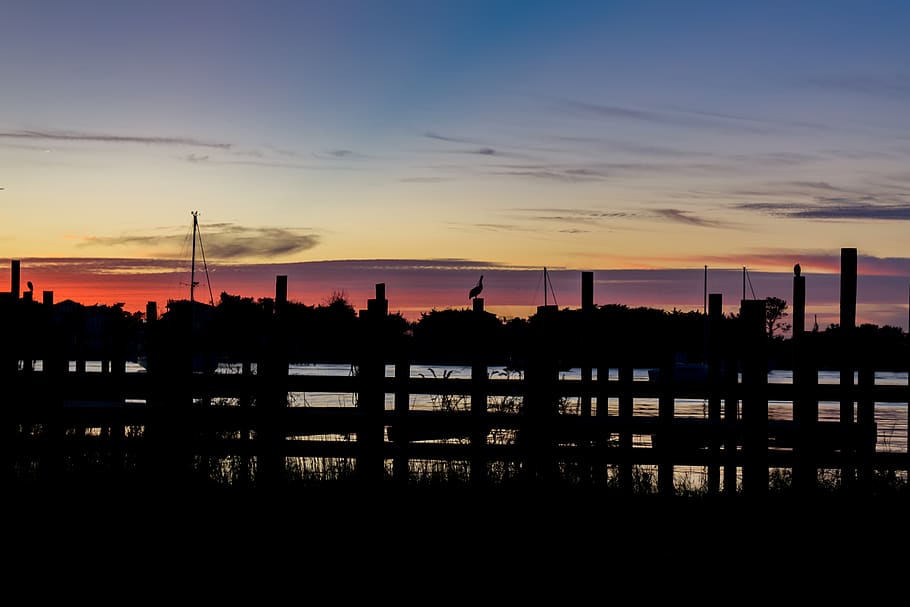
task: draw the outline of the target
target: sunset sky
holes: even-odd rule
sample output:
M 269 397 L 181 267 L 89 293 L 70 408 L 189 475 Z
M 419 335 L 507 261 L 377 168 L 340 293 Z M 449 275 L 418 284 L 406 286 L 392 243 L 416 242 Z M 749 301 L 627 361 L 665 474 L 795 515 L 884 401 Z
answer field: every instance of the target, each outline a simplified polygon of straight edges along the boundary
M 468 305 L 467 291 L 484 273 L 487 310 L 522 315 L 542 303 L 541 269 L 551 268 L 559 306 L 577 305 L 581 271 L 595 271 L 596 302 L 701 309 L 704 265 L 709 266 L 709 288 L 734 309 L 742 294 L 742 266 L 748 266 L 755 296 L 790 298 L 793 263 L 800 262 L 808 283 L 808 324 L 835 322 L 840 248 L 856 247 L 860 256 L 859 320 L 907 327 L 910 275 L 910 3 L 897 1 L 475 1 L 95 1 L 3 0 L 0 17 L 0 258 L 22 259 L 22 280 L 88 304 L 124 301 L 129 309 L 144 309 L 145 301 L 187 296 L 191 211 L 198 210 L 214 295 L 272 296 L 276 274 L 289 275 L 289 297 L 316 304 L 341 291 L 362 308 L 376 283 L 386 282 L 391 309 L 407 312 Z M 8 264 L 0 260 L 0 289 L 8 288 Z

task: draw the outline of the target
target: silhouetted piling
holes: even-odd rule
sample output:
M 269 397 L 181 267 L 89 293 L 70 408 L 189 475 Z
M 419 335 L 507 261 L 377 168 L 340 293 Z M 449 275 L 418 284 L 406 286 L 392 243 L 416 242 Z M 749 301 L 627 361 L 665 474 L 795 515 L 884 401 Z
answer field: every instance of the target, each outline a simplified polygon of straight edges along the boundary
M 721 427 L 721 400 L 723 371 L 722 366 L 722 331 L 723 317 L 722 294 L 712 293 L 708 297 L 707 340 L 707 351 L 706 355 L 708 368 L 708 419 L 712 429 L 709 447 L 711 463 L 708 468 L 708 493 L 717 494 L 720 490 L 720 467 L 719 463 L 720 445 L 719 435 L 715 430 Z
M 582 337 L 582 362 L 580 370 L 582 387 L 582 395 L 580 405 L 580 416 L 589 417 L 592 411 L 592 400 L 591 396 L 592 378 L 593 373 L 591 355 L 591 335 L 585 333 Z M 594 298 L 594 272 L 582 272 L 581 299 L 582 320 L 583 326 L 593 326 Z
M 855 455 L 853 442 L 855 418 L 854 378 L 855 368 L 855 333 L 857 278 L 857 250 L 853 248 L 841 248 L 840 301 L 840 343 L 839 347 L 840 375 L 840 416 L 842 443 L 841 448 L 846 464 L 842 467 L 841 478 L 845 487 L 849 487 L 855 478 L 855 468 L 848 463 Z
M 385 297 L 385 283 L 376 283 L 375 288 L 376 298 L 367 300 L 367 310 L 360 310 L 364 325 L 364 342 L 358 372 L 360 388 L 358 402 L 358 407 L 361 413 L 361 425 L 357 438 L 360 455 L 357 462 L 357 473 L 361 482 L 366 485 L 378 483 L 382 479 L 384 467 L 382 451 L 384 439 L 384 390 L 385 362 L 383 354 L 383 331 L 388 311 L 388 302 Z
M 739 362 L 732 347 L 725 347 L 722 385 L 723 401 L 723 434 L 724 438 L 723 451 L 724 468 L 723 473 L 723 491 L 725 495 L 732 496 L 738 492 L 737 463 L 737 451 L 739 440 L 740 411 L 738 366 Z
M 10 269 L 11 291 L 11 298 L 15 300 L 19 299 L 21 286 L 20 285 L 20 260 L 16 259 L 12 259 Z
M 793 399 L 793 417 L 795 428 L 793 449 L 795 457 L 793 469 L 793 481 L 795 490 L 804 493 L 812 492 L 817 486 L 817 467 L 815 460 L 817 456 L 818 408 L 817 390 L 818 378 L 817 367 L 806 344 L 805 326 L 806 281 L 797 264 L 794 269 L 792 317 L 793 321 L 791 338 Z
M 675 374 L 675 362 L 672 350 L 668 347 L 661 355 L 661 363 L 659 367 L 658 394 L 658 430 L 656 434 L 658 455 L 658 494 L 668 496 L 674 494 L 674 465 L 673 461 L 674 443 L 673 425 L 675 406 L 674 390 L 676 381 Z
M 42 416 L 44 424 L 43 436 L 44 450 L 41 473 L 45 481 L 55 483 L 61 480 L 64 467 L 64 445 L 66 429 L 63 423 L 63 386 L 69 362 L 64 357 L 64 337 L 58 329 L 55 322 L 52 292 L 45 291 L 41 308 L 42 328 L 39 338 L 42 342 L 42 377 L 47 386 L 42 397 L 38 397 L 38 406 L 42 408 Z
M 619 479 L 620 489 L 625 493 L 630 493 L 633 489 L 633 434 L 630 429 L 633 420 L 634 406 L 633 390 L 634 374 L 633 364 L 623 361 L 618 368 L 619 395 L 618 402 L 618 412 L 621 430 L 619 434 L 620 459 L 619 470 Z M 598 368 L 598 382 L 603 371 L 605 384 L 609 374 L 609 368 Z M 605 414 L 608 405 L 606 397 L 602 402 L 598 396 L 598 414 L 603 406 Z
M 394 417 L 397 435 L 395 439 L 393 462 L 393 476 L 399 485 L 406 485 L 409 479 L 409 461 L 407 456 L 409 437 L 407 426 L 409 407 L 409 393 L 407 387 L 411 368 L 405 353 L 398 353 L 395 364 L 394 371 L 395 390 L 394 395 Z
M 753 496 L 767 494 L 769 479 L 768 456 L 768 399 L 767 392 L 768 366 L 765 325 L 766 305 L 765 300 L 743 300 L 741 306 L 742 381 L 743 393 L 743 424 L 744 428 L 743 441 L 744 458 L 743 473 L 743 491 Z
M 489 354 L 482 345 L 473 349 L 471 365 L 471 383 L 470 408 L 472 419 L 471 445 L 472 449 L 471 466 L 470 471 L 472 482 L 476 485 L 485 485 L 487 478 L 487 465 L 486 452 L 488 431 L 486 425 L 489 375 L 488 362 Z M 476 344 L 484 344 L 482 319 L 484 314 L 484 298 L 473 298 L 473 312 L 471 326 L 471 341 Z
M 559 413 L 559 397 L 557 387 L 559 375 L 559 362 L 556 353 L 558 343 L 554 316 L 557 310 L 555 305 L 538 306 L 533 329 L 525 373 L 525 392 L 523 402 L 524 421 L 519 439 L 523 447 L 523 472 L 526 479 L 545 484 L 554 481 L 557 468 L 554 456 L 553 426 Z
M 874 392 L 875 374 L 869 356 L 862 357 L 858 372 L 856 438 L 856 456 L 859 463 L 858 474 L 858 481 L 867 487 L 871 483 L 873 474 L 872 461 L 876 448 L 876 432 Z
M 259 447 L 257 462 L 257 485 L 268 491 L 281 487 L 286 481 L 286 455 L 285 450 L 286 434 L 284 426 L 288 402 L 288 380 L 289 366 L 286 322 L 287 302 L 287 277 L 279 275 L 276 279 L 275 302 L 274 311 L 266 320 L 267 344 L 257 365 L 257 388 L 256 406 L 258 423 L 257 432 Z

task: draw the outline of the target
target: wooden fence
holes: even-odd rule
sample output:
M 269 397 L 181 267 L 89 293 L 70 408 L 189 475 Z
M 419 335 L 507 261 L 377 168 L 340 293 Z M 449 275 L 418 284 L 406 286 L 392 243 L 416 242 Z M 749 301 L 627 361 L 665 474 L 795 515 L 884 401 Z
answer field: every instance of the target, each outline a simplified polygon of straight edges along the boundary
M 717 293 L 709 297 L 707 377 L 693 381 L 680 377 L 672 359 L 665 358 L 654 381 L 634 381 L 632 364 L 606 365 L 594 346 L 577 379 L 562 379 L 559 361 L 547 344 L 548 317 L 557 311 L 552 306 L 539 308 L 538 340 L 528 346 L 523 371 L 512 378 L 491 379 L 489 361 L 478 351 L 469 378 L 415 377 L 411 369 L 420 362 L 385 341 L 382 327 L 389 310 L 382 283 L 361 313 L 363 335 L 346 377 L 289 374 L 288 333 L 282 321 L 287 289 L 286 277 L 277 277 L 275 308 L 262 337 L 267 345 L 258 361 L 239 360 L 237 373 L 193 372 L 191 351 L 177 347 L 151 347 L 146 371 L 128 374 L 122 339 L 110 338 L 101 372 L 87 371 L 86 360 L 68 360 L 48 320 L 54 294 L 45 291 L 43 304 L 8 297 L 2 307 L 4 327 L 24 324 L 35 339 L 19 342 L 4 341 L 0 361 L 0 408 L 6 482 L 16 484 L 54 486 L 66 483 L 146 486 L 226 484 L 235 487 L 273 488 L 333 484 L 355 486 L 440 484 L 479 487 L 495 485 L 590 486 L 631 493 L 649 490 L 651 478 L 662 495 L 679 492 L 675 473 L 690 466 L 705 471 L 705 492 L 762 495 L 772 490 L 772 479 L 790 478 L 792 491 L 815 492 L 822 471 L 833 471 L 842 487 L 862 493 L 877 492 L 883 471 L 907 477 L 909 453 L 876 452 L 875 403 L 907 404 L 910 386 L 876 385 L 873 371 L 852 348 L 850 330 L 855 325 L 856 251 L 843 249 L 841 320 L 844 343 L 839 385 L 820 384 L 813 359 L 801 354 L 806 278 L 794 276 L 793 384 L 769 384 L 764 300 L 742 300 L 739 358 L 731 361 L 718 346 L 723 301 Z M 353 406 L 289 406 L 289 394 L 322 392 L 352 394 Z M 410 404 L 417 394 L 455 399 L 465 405 L 415 411 Z M 677 399 L 703 399 L 707 407 L 703 418 L 677 416 Z M 769 420 L 769 401 L 792 402 L 792 420 Z M 819 421 L 819 401 L 839 401 L 841 414 L 837 422 Z M 583 311 L 593 309 L 593 273 L 582 274 Z M 150 303 L 145 328 L 151 344 L 156 337 L 157 307 Z M 635 415 L 641 398 L 658 401 L 657 416 Z M 474 313 L 483 314 L 483 299 L 474 299 Z

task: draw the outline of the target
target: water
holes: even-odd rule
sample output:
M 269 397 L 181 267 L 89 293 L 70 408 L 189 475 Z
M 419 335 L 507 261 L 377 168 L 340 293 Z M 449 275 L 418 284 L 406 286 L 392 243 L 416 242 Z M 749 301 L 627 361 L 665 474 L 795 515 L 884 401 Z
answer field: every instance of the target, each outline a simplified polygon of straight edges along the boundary
M 906 402 L 898 403 L 875 402 L 874 417 L 877 424 L 877 452 L 906 452 L 908 437 L 908 406 Z M 356 406 L 357 397 L 356 393 L 334 392 L 290 392 L 289 406 L 329 407 Z M 444 409 L 467 410 L 470 405 L 469 395 L 411 394 L 409 406 L 410 410 L 427 411 Z M 437 378 L 470 379 L 471 367 L 458 365 L 411 365 L 410 373 L 411 378 Z M 353 376 L 357 370 L 350 364 L 291 364 L 288 371 L 292 375 L 331 376 Z M 688 418 L 707 418 L 707 401 L 703 399 L 680 399 L 674 401 L 674 416 Z M 633 415 L 646 417 L 659 415 L 657 398 L 635 398 L 633 404 Z M 792 401 L 769 401 L 769 418 L 773 420 L 791 420 L 793 416 Z M 875 372 L 875 385 L 890 385 L 907 386 L 907 372 Z M 819 421 L 838 421 L 840 417 L 840 402 L 819 401 Z M 771 370 L 768 376 L 769 384 L 792 384 L 792 372 L 785 370 Z M 503 367 L 489 367 L 491 381 L 520 377 L 515 372 Z M 598 407 L 606 405 L 608 415 L 618 415 L 618 399 L 610 398 L 607 403 L 598 403 L 595 397 L 592 401 L 592 412 L 596 414 Z M 819 384 L 838 384 L 839 371 L 819 371 Z M 577 413 L 581 406 L 577 399 L 568 399 L 562 405 L 567 414 Z M 648 382 L 648 369 L 634 369 L 633 382 Z M 573 368 L 561 373 L 561 378 L 581 380 L 581 369 Z M 219 365 L 218 373 L 240 373 L 240 365 Z M 86 361 L 86 372 L 102 372 L 101 361 Z M 127 373 L 145 372 L 141 366 L 133 362 L 127 362 Z M 487 406 L 494 408 L 507 397 L 491 396 Z M 650 436 L 638 436 L 635 445 L 646 446 L 650 445 Z M 394 395 L 386 394 L 386 410 L 394 410 Z M 394 366 L 386 366 L 386 377 L 394 377 Z M 609 370 L 611 380 L 618 378 L 618 369 Z M 35 361 L 35 371 L 41 371 L 41 361 Z M 223 404 L 232 404 L 233 399 L 225 398 Z M 71 362 L 70 370 L 75 372 L 75 362 Z M 598 378 L 596 368 L 592 378 Z
M 902 452 L 907 450 L 908 403 L 894 403 L 876 402 L 874 415 L 878 428 L 877 450 L 883 452 Z M 468 409 L 470 405 L 469 395 L 448 396 L 429 394 L 411 394 L 410 410 Z M 356 393 L 291 393 L 290 398 L 292 406 L 356 406 Z M 470 379 L 471 367 L 455 365 L 413 365 L 409 371 L 412 378 L 437 378 Z M 319 364 L 315 365 L 292 364 L 288 372 L 292 375 L 311 375 L 352 376 L 356 370 L 350 365 Z M 678 399 L 674 403 L 675 417 L 707 418 L 707 401 L 703 399 Z M 658 400 L 654 398 L 635 398 L 633 404 L 633 416 L 654 417 L 658 416 Z M 769 420 L 793 420 L 792 401 L 769 401 Z M 874 379 L 877 385 L 907 385 L 907 372 L 877 372 Z M 840 402 L 819 401 L 819 421 L 838 421 L 840 417 Z M 767 377 L 770 384 L 792 384 L 792 372 L 787 370 L 772 370 Z M 519 376 L 504 367 L 489 367 L 490 379 L 495 381 Z M 819 371 L 819 384 L 838 384 L 839 371 Z M 560 373 L 562 379 L 581 380 L 581 369 L 575 368 Z M 648 382 L 648 369 L 634 369 L 633 382 Z M 569 399 L 564 405 L 565 413 L 578 413 L 580 402 L 576 399 Z M 606 403 L 608 415 L 619 415 L 618 399 L 612 398 Z M 386 394 L 386 410 L 394 410 L 394 395 Z M 650 437 L 637 437 L 636 445 L 649 446 Z M 394 377 L 394 367 L 390 365 L 386 367 L 386 377 Z M 600 404 L 595 397 L 591 405 L 595 415 Z M 610 369 L 610 379 L 618 379 L 618 369 Z M 488 405 L 494 405 L 499 397 L 491 396 Z M 598 377 L 595 369 L 592 377 Z

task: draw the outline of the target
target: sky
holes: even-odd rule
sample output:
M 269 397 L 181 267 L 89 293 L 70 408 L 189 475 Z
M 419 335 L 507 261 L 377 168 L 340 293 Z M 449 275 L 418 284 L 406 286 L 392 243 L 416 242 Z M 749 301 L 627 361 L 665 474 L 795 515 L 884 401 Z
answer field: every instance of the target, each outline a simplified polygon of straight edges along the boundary
M 391 308 L 415 317 L 421 310 L 468 306 L 467 292 L 484 273 L 486 308 L 495 313 L 521 315 L 543 303 L 542 268 L 550 268 L 558 305 L 578 306 L 581 271 L 595 272 L 595 302 L 701 310 L 706 265 L 709 291 L 723 292 L 725 307 L 735 310 L 742 295 L 742 267 L 749 267 L 750 296 L 791 298 L 793 264 L 799 262 L 807 279 L 807 314 L 835 323 L 840 249 L 860 252 L 858 320 L 908 327 L 910 184 L 910 3 L 893 1 L 500 1 L 98 1 L 2 0 L 0 18 L 0 257 L 22 260 L 22 280 L 87 304 L 126 302 L 128 309 L 143 309 L 146 301 L 187 296 L 192 211 L 198 211 L 212 291 L 255 297 L 273 296 L 276 275 L 288 275 L 290 298 L 317 304 L 342 291 L 361 309 L 377 283 L 385 283 Z M 6 264 L 0 264 L 0 284 L 8 284 Z

